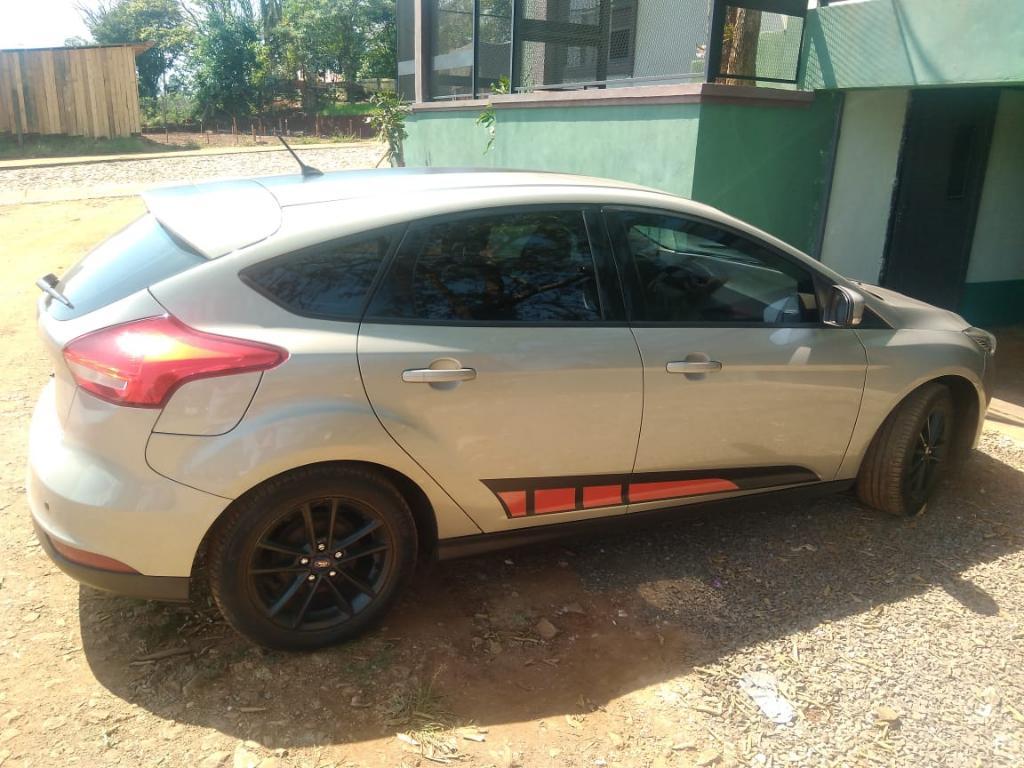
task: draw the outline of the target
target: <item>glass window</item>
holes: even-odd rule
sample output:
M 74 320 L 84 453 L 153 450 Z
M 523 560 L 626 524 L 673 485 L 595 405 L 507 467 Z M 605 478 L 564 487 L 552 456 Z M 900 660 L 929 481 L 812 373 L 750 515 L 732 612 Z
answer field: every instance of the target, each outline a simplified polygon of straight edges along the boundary
M 48 313 L 59 321 L 76 318 L 126 297 L 140 290 L 206 262 L 204 258 L 175 237 L 158 222 L 154 216 L 147 214 L 101 244 L 75 265 L 62 279 L 58 288 L 74 307 L 69 307 L 53 299 L 48 300 Z
M 432 54 L 430 73 L 430 94 L 434 99 L 462 97 L 472 95 L 473 49 L 473 0 L 436 0 L 436 6 L 431 14 L 430 47 Z
M 376 318 L 439 321 L 540 323 L 594 321 L 602 319 L 595 268 L 581 211 L 540 211 L 534 212 L 491 214 L 411 226 L 400 248 L 395 263 L 372 302 L 368 315 Z
M 387 251 L 390 238 L 383 234 L 356 241 L 336 241 L 315 246 L 251 266 L 241 273 L 245 282 L 275 302 L 298 314 L 337 319 L 359 319 L 370 286 Z
M 663 214 L 638 212 L 619 212 L 613 215 L 621 225 L 620 233 L 635 275 L 638 296 L 634 296 L 634 319 L 661 322 L 721 322 L 783 324 L 817 322 L 818 310 L 813 280 L 809 272 L 755 241 L 706 223 Z

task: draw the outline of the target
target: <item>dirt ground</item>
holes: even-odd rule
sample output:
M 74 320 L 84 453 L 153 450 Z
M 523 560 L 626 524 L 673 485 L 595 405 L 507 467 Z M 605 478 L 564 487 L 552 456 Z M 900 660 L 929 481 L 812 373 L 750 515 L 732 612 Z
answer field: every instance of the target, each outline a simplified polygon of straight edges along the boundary
M 671 524 L 431 566 L 384 628 L 353 644 L 303 656 L 263 651 L 235 637 L 203 599 L 194 607 L 148 604 L 81 588 L 52 566 L 33 539 L 24 492 L 27 431 L 33 403 L 50 370 L 34 334 L 35 277 L 65 270 L 90 245 L 139 213 L 140 202 L 122 199 L 0 207 L 0 517 L 0 766 L 302 766 L 425 766 L 445 762 L 469 766 L 639 766 L 1019 766 L 1024 764 L 1024 531 L 1024 446 L 989 432 L 959 479 L 949 482 L 924 518 L 895 520 L 865 510 L 848 496 L 731 514 L 682 514 Z M 748 672 L 770 673 L 797 713 L 788 726 L 770 723 L 738 686 Z

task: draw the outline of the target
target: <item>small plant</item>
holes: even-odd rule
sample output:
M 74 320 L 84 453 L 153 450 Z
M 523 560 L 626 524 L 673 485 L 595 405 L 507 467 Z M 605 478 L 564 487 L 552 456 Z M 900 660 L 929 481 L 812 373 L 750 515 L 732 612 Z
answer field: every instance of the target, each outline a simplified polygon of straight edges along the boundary
M 405 121 L 410 109 L 403 103 L 394 91 L 381 91 L 370 98 L 372 108 L 366 120 L 376 132 L 379 140 L 387 144 L 387 150 L 382 160 L 386 158 L 392 167 L 405 167 L 403 144 L 408 135 L 405 129 Z
M 486 108 L 481 112 L 476 121 L 476 124 L 484 126 L 488 134 L 488 141 L 484 152 L 485 156 L 493 148 L 496 138 L 496 125 L 497 121 L 496 112 L 493 103 L 489 101 Z M 507 76 L 503 76 L 492 86 L 492 94 L 506 94 L 510 93 L 510 82 Z

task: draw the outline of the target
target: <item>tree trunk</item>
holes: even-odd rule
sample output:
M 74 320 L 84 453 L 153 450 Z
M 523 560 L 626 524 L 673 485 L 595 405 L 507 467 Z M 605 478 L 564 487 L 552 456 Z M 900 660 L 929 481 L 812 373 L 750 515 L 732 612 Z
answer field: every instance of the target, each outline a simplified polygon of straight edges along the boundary
M 722 51 L 721 70 L 725 73 L 753 78 L 756 74 L 756 67 L 759 37 L 761 26 L 761 11 L 734 8 L 729 10 L 726 21 Z M 754 84 L 753 80 L 725 77 L 718 79 L 718 82 L 730 85 Z

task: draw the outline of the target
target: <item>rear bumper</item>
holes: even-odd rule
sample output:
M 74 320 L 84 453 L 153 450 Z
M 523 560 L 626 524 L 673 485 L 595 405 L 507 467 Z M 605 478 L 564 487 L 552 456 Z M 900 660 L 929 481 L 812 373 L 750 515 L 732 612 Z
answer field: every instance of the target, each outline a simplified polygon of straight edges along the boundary
M 46 553 L 59 569 L 77 581 L 95 588 L 112 592 L 126 596 L 150 600 L 185 602 L 189 600 L 190 581 L 188 577 L 147 576 L 140 574 L 121 573 L 94 568 L 71 561 L 56 551 L 50 537 L 33 517 L 33 524 L 38 541 Z
M 187 596 L 187 586 L 200 542 L 229 500 L 190 488 L 155 473 L 145 462 L 145 447 L 158 411 L 126 408 L 102 402 L 82 393 L 76 393 L 64 425 L 58 417 L 52 383 L 43 390 L 33 416 L 30 434 L 29 464 L 26 482 L 27 500 L 42 543 L 56 564 L 76 579 L 106 589 L 141 596 L 180 599 Z M 105 570 L 90 558 L 77 563 L 60 554 L 65 546 L 124 564 L 126 573 Z

